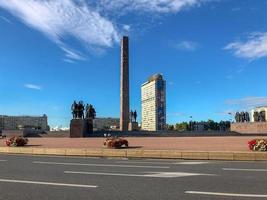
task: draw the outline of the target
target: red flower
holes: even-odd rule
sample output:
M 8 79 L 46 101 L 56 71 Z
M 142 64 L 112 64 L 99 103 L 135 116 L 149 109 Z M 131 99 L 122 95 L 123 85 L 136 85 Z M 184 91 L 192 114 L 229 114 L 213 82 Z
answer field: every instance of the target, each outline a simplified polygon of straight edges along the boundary
M 255 139 L 253 140 L 252 140 L 248 142 L 249 146 L 249 149 L 252 150 L 253 150 L 253 147 L 257 144 L 257 140 Z
M 256 139 L 249 141 L 248 144 L 249 149 L 255 151 L 267 151 L 267 140 L 263 139 Z

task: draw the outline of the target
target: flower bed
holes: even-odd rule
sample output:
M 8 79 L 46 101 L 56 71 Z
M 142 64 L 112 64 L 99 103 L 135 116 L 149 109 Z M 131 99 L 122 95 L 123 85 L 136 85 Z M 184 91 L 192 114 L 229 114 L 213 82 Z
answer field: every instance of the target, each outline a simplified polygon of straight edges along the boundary
M 10 147 L 13 147 L 24 146 L 28 143 L 28 139 L 20 136 L 18 137 L 12 137 L 6 140 L 6 145 Z
M 109 137 L 111 138 L 107 138 L 104 142 L 104 146 L 108 148 L 122 148 L 124 145 L 124 147 L 128 147 L 129 144 L 127 140 L 122 138 Z
M 250 150 L 255 151 L 267 151 L 267 140 L 263 139 L 255 139 L 253 140 L 252 140 L 248 142 L 249 148 Z

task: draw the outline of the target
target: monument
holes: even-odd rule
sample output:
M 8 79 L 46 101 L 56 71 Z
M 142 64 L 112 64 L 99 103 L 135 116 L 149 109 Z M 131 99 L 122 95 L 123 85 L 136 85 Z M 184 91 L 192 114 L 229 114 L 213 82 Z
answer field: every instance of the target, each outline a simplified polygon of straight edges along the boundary
M 121 43 L 121 59 L 120 78 L 120 130 L 123 131 L 128 131 L 129 121 L 129 39 L 127 36 L 123 36 Z
M 87 104 L 86 107 L 82 101 L 77 102 L 75 100 L 71 107 L 73 118 L 70 123 L 70 137 L 73 138 L 82 137 L 86 137 L 91 136 L 89 135 L 93 133 L 93 120 L 94 120 L 96 116 L 96 112 L 92 105 L 90 104 L 91 105 Z
M 231 131 L 243 134 L 266 134 L 267 132 L 267 126 L 266 117 L 267 107 L 258 107 L 256 108 L 251 110 L 251 114 L 250 114 L 247 112 L 237 112 L 235 115 L 235 120 L 236 122 L 231 124 Z
M 137 114 L 136 109 L 133 113 L 132 109 L 129 115 L 130 115 L 130 120 L 128 128 L 129 131 L 138 131 L 139 129 L 137 121 Z

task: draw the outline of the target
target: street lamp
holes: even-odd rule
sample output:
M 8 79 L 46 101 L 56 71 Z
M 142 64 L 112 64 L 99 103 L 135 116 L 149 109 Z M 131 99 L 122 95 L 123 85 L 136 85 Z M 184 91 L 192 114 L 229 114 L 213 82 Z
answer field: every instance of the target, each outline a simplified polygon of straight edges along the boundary
M 233 119 L 232 118 L 232 113 L 231 112 L 227 113 L 231 116 L 230 117 L 229 121 L 232 123 Z

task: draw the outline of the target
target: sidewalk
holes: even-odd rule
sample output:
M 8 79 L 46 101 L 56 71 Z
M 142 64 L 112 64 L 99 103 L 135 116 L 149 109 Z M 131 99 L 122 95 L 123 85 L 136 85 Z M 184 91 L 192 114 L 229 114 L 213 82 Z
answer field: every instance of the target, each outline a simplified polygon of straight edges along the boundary
M 219 137 L 214 137 L 127 137 L 131 148 L 125 149 L 120 149 L 116 150 L 103 148 L 103 142 L 106 138 L 29 138 L 29 142 L 26 147 L 18 148 L 10 148 L 5 146 L 5 139 L 0 139 L 0 153 L 18 153 L 50 155 L 62 155 L 67 156 L 72 155 L 83 156 L 114 157 L 141 158 L 166 158 L 189 159 L 204 159 L 227 160 L 267 160 L 267 153 L 254 152 L 248 151 L 248 142 L 256 137 L 254 136 L 239 137 L 237 136 Z M 256 138 L 266 138 L 267 137 L 257 137 Z

